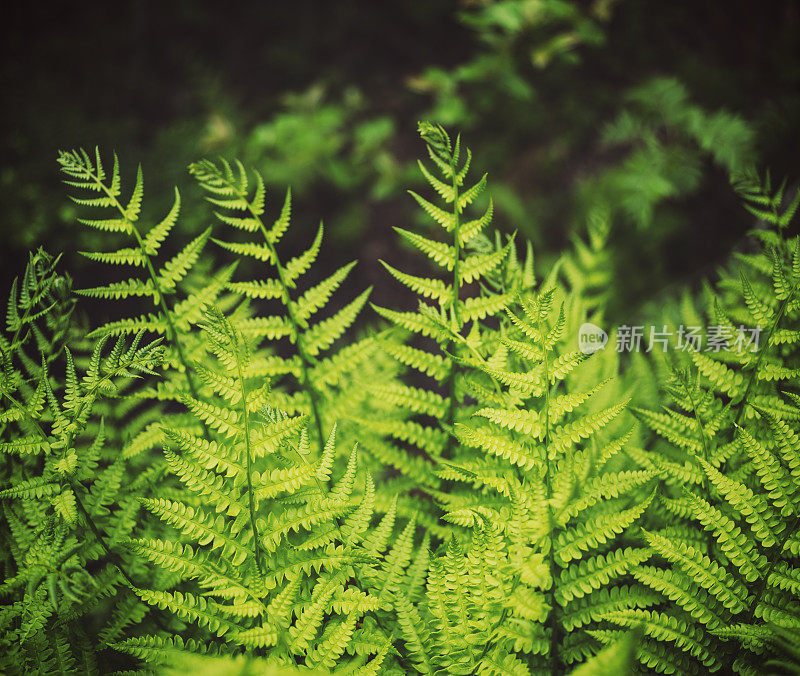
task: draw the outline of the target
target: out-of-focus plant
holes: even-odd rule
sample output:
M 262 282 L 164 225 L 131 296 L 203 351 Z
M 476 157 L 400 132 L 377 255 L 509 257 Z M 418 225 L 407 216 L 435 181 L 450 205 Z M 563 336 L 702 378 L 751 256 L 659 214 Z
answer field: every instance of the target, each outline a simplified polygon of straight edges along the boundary
M 690 195 L 699 188 L 704 178 L 705 165 L 711 163 L 727 175 L 733 175 L 751 165 L 755 159 L 754 132 L 741 117 L 723 110 L 708 111 L 692 101 L 685 86 L 675 78 L 655 78 L 628 92 L 626 108 L 603 130 L 602 143 L 607 149 L 627 151 L 622 160 L 586 180 L 580 188 L 584 201 L 591 207 L 602 201 L 621 217 L 642 229 L 657 225 L 656 211 L 665 201 Z
M 433 65 L 418 76 L 410 79 L 408 84 L 415 90 L 432 94 L 435 98 L 431 116 L 450 124 L 469 125 L 480 119 L 482 110 L 496 106 L 498 100 L 508 96 L 529 101 L 534 95 L 533 74 L 555 62 L 578 63 L 580 58 L 577 48 L 584 45 L 597 46 L 604 42 L 603 24 L 609 19 L 617 0 L 598 0 L 585 4 L 561 0 L 474 0 L 464 3 L 465 8 L 459 15 L 461 22 L 473 30 L 481 47 L 470 60 L 452 69 Z M 465 89 L 476 85 L 489 87 L 496 95 L 475 100 Z
M 386 146 L 395 131 L 394 121 L 388 116 L 364 117 L 364 110 L 367 103 L 362 93 L 353 88 L 346 90 L 339 100 L 326 95 L 325 88 L 318 84 L 301 93 L 287 95 L 284 99 L 284 108 L 269 120 L 255 126 L 245 140 L 245 150 L 250 161 L 256 160 L 263 165 L 266 180 L 271 183 L 284 184 L 292 183 L 300 192 L 315 180 L 324 179 L 343 189 L 353 189 L 372 178 L 371 193 L 377 197 L 386 196 L 387 188 L 394 185 L 394 176 L 398 170 L 397 163 Z
M 683 5 L 666 2 L 646 13 L 640 3 L 611 0 L 463 0 L 453 5 L 411 2 L 397 8 L 396 32 L 380 46 L 403 45 L 403 57 L 387 70 L 386 61 L 355 59 L 363 47 L 359 20 L 350 8 L 341 8 L 342 21 L 324 25 L 324 41 L 339 46 L 321 63 L 313 32 L 291 33 L 299 48 L 283 63 L 275 45 L 288 39 L 275 28 L 272 42 L 258 47 L 252 58 L 275 60 L 275 70 L 257 81 L 229 77 L 229 62 L 192 66 L 188 86 L 151 119 L 136 112 L 98 122 L 104 113 L 60 103 L 58 133 L 51 129 L 52 111 L 39 105 L 20 134 L 9 135 L 10 167 L 0 174 L 0 201 L 6 201 L 7 238 L 15 250 L 27 249 L 46 239 L 51 250 L 67 249 L 75 209 L 57 209 L 51 202 L 34 159 L 44 148 L 113 138 L 123 157 L 137 155 L 152 168 L 147 200 L 157 208 L 168 208 L 171 195 L 158 190 L 179 180 L 179 158 L 207 155 L 240 156 L 278 189 L 291 184 L 299 197 L 300 222 L 315 222 L 324 212 L 331 246 L 385 254 L 389 245 L 382 224 L 402 225 L 415 217 L 398 196 L 401 185 L 419 186 L 411 149 L 396 131 L 425 116 L 467 131 L 491 178 L 499 228 L 537 239 L 539 259 L 549 262 L 570 237 L 580 236 L 597 203 L 609 212 L 608 256 L 614 260 L 612 279 L 625 277 L 634 269 L 647 264 L 652 274 L 613 290 L 614 303 L 623 308 L 640 301 L 695 268 L 720 259 L 746 229 L 745 216 L 707 221 L 697 205 L 724 198 L 724 175 L 748 163 L 764 145 L 762 137 L 791 118 L 796 102 L 788 88 L 777 91 L 774 82 L 791 78 L 793 59 L 783 58 L 771 81 L 775 96 L 758 90 L 747 99 L 734 87 L 736 77 L 713 61 L 697 69 L 705 47 L 689 43 L 679 59 L 657 44 L 640 50 L 649 21 L 674 29 L 696 19 Z M 675 253 L 679 241 L 701 225 L 720 238 L 718 247 L 692 247 L 687 257 Z M 194 236 L 205 230 L 204 214 L 189 199 L 179 229 Z M 786 51 L 781 31 L 768 58 L 775 64 Z M 294 252 L 303 249 L 303 234 L 290 232 L 285 245 Z M 87 270 L 72 267 L 78 280 Z M 744 116 L 720 110 L 723 105 Z M 189 59 L 206 60 L 203 52 Z
M 649 297 L 672 282 L 681 269 L 692 271 L 701 255 L 687 250 L 684 243 L 698 224 L 700 207 L 713 192 L 714 176 L 721 187 L 732 177 L 751 169 L 757 157 L 755 132 L 742 117 L 724 110 L 709 110 L 695 103 L 684 84 L 673 78 L 657 77 L 628 92 L 623 110 L 605 127 L 600 136 L 600 155 L 609 158 L 597 168 L 588 171 L 576 181 L 574 222 L 580 226 L 599 208 L 606 210 L 612 232 L 608 240 L 615 245 L 606 250 L 613 261 L 614 278 L 626 280 L 623 288 L 618 288 L 610 309 L 612 314 L 630 306 L 632 299 Z M 738 238 L 729 234 L 729 241 L 718 240 L 714 248 L 726 252 Z M 651 272 L 646 277 L 638 273 L 643 266 Z M 677 247 L 683 252 L 680 258 L 671 252 Z M 710 232 L 716 230 L 713 223 L 704 223 Z
M 348 201 L 339 197 L 340 211 L 329 215 L 335 238 L 341 241 L 355 240 L 365 229 L 369 218 L 369 206 L 373 201 L 386 199 L 412 171 L 411 163 L 401 163 L 391 148 L 395 133 L 395 122 L 391 116 L 371 113 L 370 103 L 357 88 L 347 88 L 339 98 L 330 94 L 322 84 L 318 83 L 304 91 L 284 95 L 281 109 L 272 117 L 255 125 L 234 148 L 251 164 L 260 168 L 267 183 L 280 186 L 291 186 L 300 194 L 336 192 L 340 195 L 359 194 L 368 199 Z

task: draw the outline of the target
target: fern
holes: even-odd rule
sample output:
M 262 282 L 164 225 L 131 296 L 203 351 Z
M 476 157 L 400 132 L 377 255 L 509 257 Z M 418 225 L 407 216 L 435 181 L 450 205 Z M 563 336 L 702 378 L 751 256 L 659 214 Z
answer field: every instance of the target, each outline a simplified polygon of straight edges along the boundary
M 263 180 L 258 172 L 253 173 L 255 185 L 251 194 L 248 173 L 239 162 L 233 167 L 223 160 L 217 165 L 207 160 L 190 165 L 190 171 L 208 194 L 208 200 L 220 210 L 214 212 L 221 222 L 234 228 L 260 236 L 261 242 L 234 243 L 218 241 L 219 245 L 239 256 L 249 257 L 272 266 L 275 277 L 231 283 L 229 289 L 247 299 L 280 301 L 281 315 L 243 319 L 239 326 L 250 338 L 275 342 L 285 337 L 295 346 L 295 354 L 287 360 L 273 355 L 252 367 L 263 376 L 293 375 L 298 382 L 305 399 L 298 409 L 311 414 L 315 439 L 320 453 L 324 444 L 322 403 L 330 398 L 332 386 L 338 385 L 342 377 L 354 369 L 371 355 L 373 339 L 368 339 L 322 359 L 321 355 L 351 328 L 371 291 L 365 291 L 330 317 L 312 323 L 312 318 L 324 310 L 331 296 L 344 281 L 354 264 L 344 265 L 327 278 L 298 295 L 297 291 L 303 278 L 319 254 L 323 232 L 321 224 L 310 248 L 283 264 L 276 247 L 290 226 L 291 195 L 288 191 L 279 216 L 270 228 L 265 224 L 266 190 Z
M 67 185 L 81 191 L 86 197 L 71 197 L 78 206 L 101 210 L 95 217 L 78 219 L 84 226 L 126 236 L 133 245 L 113 252 L 81 252 L 89 259 L 107 265 L 141 268 L 145 274 L 122 281 L 79 291 L 82 295 L 94 298 L 117 300 L 133 297 L 149 297 L 158 309 L 157 315 L 150 313 L 107 323 L 95 330 L 96 335 L 123 335 L 146 331 L 165 335 L 174 355 L 167 354 L 168 362 L 178 367 L 190 395 L 197 397 L 198 391 L 189 367 L 190 354 L 186 343 L 190 341 L 186 329 L 198 318 L 204 303 L 214 302 L 232 269 L 221 271 L 219 278 L 170 307 L 167 300 L 176 294 L 179 283 L 185 280 L 192 267 L 197 261 L 210 234 L 210 228 L 192 240 L 180 251 L 159 267 L 154 259 L 178 220 L 181 206 L 180 195 L 176 188 L 173 206 L 163 219 L 144 232 L 139 224 L 143 205 L 144 181 L 141 165 L 138 170 L 135 185 L 128 199 L 122 198 L 122 180 L 116 154 L 110 177 L 106 173 L 98 148 L 93 159 L 85 150 L 60 153 L 59 161 Z
M 651 530 L 644 534 L 656 554 L 671 565 L 670 571 L 642 581 L 679 605 L 683 618 L 684 636 L 693 636 L 713 655 L 726 655 L 712 666 L 747 674 L 760 672 L 759 657 L 772 648 L 771 630 L 764 632 L 765 623 L 794 628 L 798 611 L 793 582 L 794 559 L 791 543 L 799 522 L 795 514 L 797 479 L 792 470 L 797 467 L 797 408 L 790 394 L 797 384 L 793 353 L 799 269 L 797 243 L 786 241 L 781 234 L 797 208 L 794 202 L 782 209 L 782 188 L 772 195 L 768 186 L 751 181 L 738 187 L 749 210 L 777 229 L 756 232 L 765 245 L 761 253 L 740 259 L 744 266 L 737 279 L 725 272 L 715 291 L 708 292 L 710 320 L 721 325 L 761 331 L 759 345 L 744 349 L 734 341 L 720 351 L 690 352 L 686 364 L 676 367 L 666 389 L 674 405 L 664 413 L 639 410 L 641 420 L 665 439 L 654 451 L 634 454 L 635 459 L 656 471 L 670 488 L 665 504 L 686 527 L 681 531 L 663 529 L 664 516 L 655 514 L 650 518 L 663 534 Z M 662 632 L 657 638 L 684 652 L 688 647 L 678 636 Z M 705 531 L 705 538 L 689 541 L 684 534 L 695 525 Z M 698 648 L 688 651 L 709 668 Z M 738 654 L 725 648 L 728 642 L 739 643 Z
M 453 143 L 442 127 L 420 122 L 419 130 L 433 165 L 432 170 L 419 162 L 420 171 L 441 200 L 442 206 L 412 191 L 411 196 L 424 213 L 441 228 L 444 242 L 404 229 L 396 229 L 402 239 L 429 258 L 444 277 L 421 277 L 407 274 L 383 262 L 390 275 L 420 297 L 417 312 L 405 312 L 374 306 L 377 313 L 394 326 L 394 334 L 388 334 L 381 344 L 385 353 L 395 360 L 400 368 L 408 371 L 408 383 L 366 383 L 381 405 L 370 417 L 362 416 L 362 446 L 381 464 L 390 466 L 408 478 L 397 486 L 409 489 L 421 484 L 435 491 L 440 481 L 434 472 L 438 464 L 453 455 L 453 425 L 464 413 L 465 373 L 472 368 L 472 360 L 484 361 L 486 355 L 482 333 L 486 324 L 499 314 L 514 294 L 503 288 L 511 277 L 506 266 L 510 257 L 515 257 L 512 238 L 502 245 L 492 245 L 488 230 L 493 214 L 491 199 L 484 211 L 469 218 L 470 206 L 486 188 L 486 175 L 470 187 L 466 182 L 472 159 L 471 150 L 462 148 L 460 137 Z M 482 287 L 479 294 L 464 298 L 464 289 L 477 283 Z M 432 384 L 420 388 L 418 374 Z M 486 376 L 478 372 L 477 376 L 485 387 L 488 383 Z M 430 527 L 435 527 L 432 511 L 426 518 Z
M 213 430 L 212 442 L 171 429 L 164 430 L 170 446 L 165 450 L 167 464 L 191 497 L 183 500 L 156 498 L 144 500 L 144 507 L 175 531 L 179 539 L 134 538 L 127 542 L 132 552 L 170 571 L 183 590 L 136 589 L 138 597 L 197 626 L 207 642 L 236 645 L 256 655 L 266 650 L 272 663 L 290 665 L 301 659 L 306 665 L 334 666 L 346 650 L 356 656 L 356 664 L 375 661 L 377 651 L 359 644 L 388 641 L 380 629 L 368 630 L 366 617 L 379 606 L 379 598 L 359 589 L 354 575 L 374 565 L 385 545 L 370 539 L 369 526 L 373 508 L 371 478 L 358 472 L 356 450 L 352 451 L 345 473 L 331 486 L 331 471 L 336 453 L 334 431 L 329 436 L 321 455 L 311 462 L 308 457 L 312 452 L 304 416 L 288 416 L 271 407 L 267 387 L 253 388 L 247 375 L 248 355 L 245 338 L 233 322 L 212 307 L 205 310 L 201 327 L 217 365 L 212 377 L 220 400 L 215 405 L 186 399 L 187 407 Z M 160 664 L 158 652 L 133 650 L 134 642 L 121 642 L 116 647 Z M 363 487 L 363 498 L 358 497 L 359 486 Z
M 613 458 L 624 447 L 629 435 L 603 440 L 601 431 L 623 412 L 624 402 L 598 411 L 580 414 L 580 406 L 596 393 L 558 392 L 567 375 L 583 361 L 581 354 L 556 352 L 565 322 L 563 305 L 554 321 L 551 317 L 554 291 L 551 287 L 530 298 L 521 298 L 522 316 L 508 311 L 509 332 L 482 370 L 501 386 L 469 420 L 455 425 L 460 451 L 442 475 L 471 486 L 471 492 L 451 491 L 445 499 L 446 519 L 456 524 L 483 528 L 484 523 L 502 524 L 506 542 L 505 565 L 488 564 L 484 574 L 503 579 L 506 586 L 499 596 L 508 601 L 497 611 L 485 638 L 489 647 L 480 660 L 519 660 L 528 667 L 562 674 L 568 665 L 596 652 L 597 645 L 574 629 L 590 622 L 572 619 L 580 607 L 587 619 L 602 620 L 591 608 L 607 601 L 612 580 L 620 580 L 650 556 L 641 547 L 620 547 L 617 538 L 638 521 L 652 499 L 646 489 L 655 472 L 612 471 Z M 631 608 L 652 604 L 653 596 L 640 587 L 627 587 L 618 607 Z M 570 644 L 563 640 L 570 629 Z M 479 660 L 472 668 L 483 670 Z
M 122 299 L 139 310 L 94 327 L 74 298 L 59 259 L 38 250 L 12 285 L 0 345 L 1 518 L 0 669 L 5 673 L 181 673 L 200 670 L 350 674 L 457 674 L 760 673 L 796 671 L 800 600 L 800 362 L 800 245 L 789 234 L 799 200 L 746 172 L 734 185 L 759 224 L 756 247 L 738 255 L 715 284 L 661 305 L 653 324 L 718 327 L 716 347 L 623 355 L 607 347 L 587 356 L 573 340 L 586 322 L 602 324 L 613 295 L 610 218 L 601 206 L 591 213 L 586 235 L 538 276 L 531 247 L 490 229 L 495 209 L 490 198 L 476 211 L 487 181 L 468 182 L 472 153 L 435 124 L 419 124 L 430 162 L 419 166 L 432 194 L 410 193 L 435 232 L 398 228 L 402 240 L 430 260 L 435 273 L 420 276 L 383 262 L 390 278 L 417 296 L 417 311 L 375 306 L 380 325 L 362 328 L 369 289 L 347 303 L 337 300 L 355 264 L 349 262 L 321 280 L 313 275 L 322 245 L 322 229 L 296 257 L 283 257 L 291 212 L 290 194 L 270 224 L 262 175 L 237 163 L 201 161 L 189 166 L 227 235 L 206 252 L 210 229 L 179 245 L 181 197 L 161 222 L 144 229 L 142 170 L 126 199 L 117 161 L 107 175 L 98 153 L 61 153 L 60 164 L 88 226 L 124 240 L 116 251 L 85 251 L 91 262 L 135 270 L 128 281 L 105 275 L 83 298 Z
M 95 344 L 86 372 L 80 376 L 68 346 L 51 348 L 51 357 L 63 352 L 65 367 L 63 386 L 51 376 L 52 366 L 43 354 L 40 368 L 28 379 L 23 379 L 12 351 L 22 355 L 20 329 L 34 321 L 30 309 L 37 307 L 25 297 L 42 302 L 53 286 L 54 278 L 43 275 L 34 286 L 24 285 L 21 306 L 29 311 L 6 327 L 14 336 L 3 343 L 2 380 L 2 450 L 8 459 L 18 458 L 4 477 L 0 497 L 4 505 L 4 536 L 10 547 L 10 556 L 4 559 L 5 577 L 1 591 L 12 601 L 4 606 L 4 650 L 8 655 L 9 670 L 72 671 L 80 654 L 93 653 L 79 623 L 101 600 L 115 595 L 118 586 L 133 581 L 115 546 L 120 534 L 130 528 L 122 483 L 123 462 L 100 462 L 104 440 L 102 428 L 94 438 L 86 437 L 98 398 L 114 396 L 123 379 L 150 374 L 160 365 L 163 351 L 158 341 L 144 343 L 141 332 L 128 342 L 122 336 L 110 347 L 108 335 Z M 64 334 L 63 302 L 49 304 L 43 312 L 55 312 L 48 323 Z M 16 284 L 11 293 L 11 305 L 17 302 Z

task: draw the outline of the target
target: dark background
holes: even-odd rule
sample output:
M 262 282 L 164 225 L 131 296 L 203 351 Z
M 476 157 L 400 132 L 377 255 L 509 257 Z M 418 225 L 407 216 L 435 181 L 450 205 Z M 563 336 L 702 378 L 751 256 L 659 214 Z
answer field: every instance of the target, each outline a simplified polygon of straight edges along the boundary
M 692 282 L 725 259 L 753 224 L 729 186 L 730 174 L 752 165 L 793 181 L 797 175 L 800 66 L 800 7 L 794 0 L 750 1 L 676 0 L 449 2 L 440 1 L 207 3 L 189 0 L 161 3 L 147 0 L 133 3 L 13 3 L 4 10 L 0 88 L 3 93 L 0 189 L 0 262 L 4 286 L 21 270 L 27 250 L 40 246 L 63 253 L 78 286 L 92 285 L 97 269 L 76 256 L 76 249 L 111 250 L 115 244 L 78 226 L 54 162 L 58 150 L 84 146 L 119 153 L 125 185 L 132 187 L 137 161 L 145 168 L 145 218 L 158 218 L 169 206 L 173 183 L 180 186 L 185 205 L 180 242 L 212 221 L 184 166 L 203 155 L 237 156 L 262 171 L 273 190 L 273 210 L 290 183 L 295 195 L 294 224 L 286 255 L 307 245 L 320 218 L 327 223 L 326 267 L 360 257 L 354 287 L 380 282 L 379 303 L 392 291 L 376 258 L 404 262 L 390 226 L 410 224 L 417 216 L 403 190 L 418 183 L 413 161 L 422 149 L 415 132 L 416 119 L 431 118 L 462 134 L 476 156 L 475 167 L 489 172 L 500 228 L 532 239 L 541 260 L 547 261 L 582 231 L 588 214 L 602 206 L 611 221 L 618 312 L 657 297 L 681 282 Z

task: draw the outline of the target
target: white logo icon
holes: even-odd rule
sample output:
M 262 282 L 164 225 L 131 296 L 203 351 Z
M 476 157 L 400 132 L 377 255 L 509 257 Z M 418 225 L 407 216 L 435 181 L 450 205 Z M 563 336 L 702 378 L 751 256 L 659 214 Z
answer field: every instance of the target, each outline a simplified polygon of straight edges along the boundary
M 579 348 L 582 353 L 587 354 L 592 354 L 604 348 L 608 340 L 608 334 L 599 327 L 592 323 L 587 322 L 582 324 L 579 330 Z

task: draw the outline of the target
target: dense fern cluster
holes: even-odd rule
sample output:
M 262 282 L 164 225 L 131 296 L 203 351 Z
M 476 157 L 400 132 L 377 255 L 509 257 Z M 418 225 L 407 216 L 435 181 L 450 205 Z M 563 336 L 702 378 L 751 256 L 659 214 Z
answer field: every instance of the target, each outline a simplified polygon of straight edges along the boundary
M 347 302 L 334 301 L 354 262 L 320 280 L 312 273 L 324 238 L 321 224 L 309 248 L 291 259 L 282 255 L 281 239 L 291 226 L 290 194 L 271 219 L 264 180 L 238 163 L 200 161 L 189 167 L 220 222 L 179 247 L 180 194 L 165 217 L 147 226 L 141 168 L 127 197 L 117 160 L 109 174 L 99 153 L 63 152 L 58 160 L 84 225 L 108 233 L 110 251 L 82 253 L 97 264 L 131 269 L 129 277 L 75 292 L 59 261 L 38 250 L 12 286 L 0 344 L 2 553 L 0 668 L 10 674 L 198 672 L 394 674 L 768 673 L 797 664 L 800 605 L 800 244 L 789 232 L 799 200 L 747 173 L 735 185 L 759 223 L 753 247 L 697 294 L 687 291 L 651 320 L 673 336 L 670 350 L 622 355 L 612 344 L 590 356 L 578 349 L 579 326 L 603 322 L 609 295 L 609 221 L 603 210 L 592 213 L 587 233 L 543 275 L 537 275 L 531 246 L 490 230 L 493 210 L 485 176 L 469 179 L 473 154 L 436 124 L 419 126 L 430 162 L 419 166 L 432 194 L 410 193 L 432 230 L 396 228 L 403 243 L 430 259 L 432 276 L 411 275 L 384 261 L 388 274 L 418 297 L 416 310 L 374 306 L 367 317 L 368 289 Z M 153 305 L 97 326 L 87 325 L 88 304 L 75 296 Z M 713 327 L 727 338 L 711 350 L 683 341 L 683 326 Z

